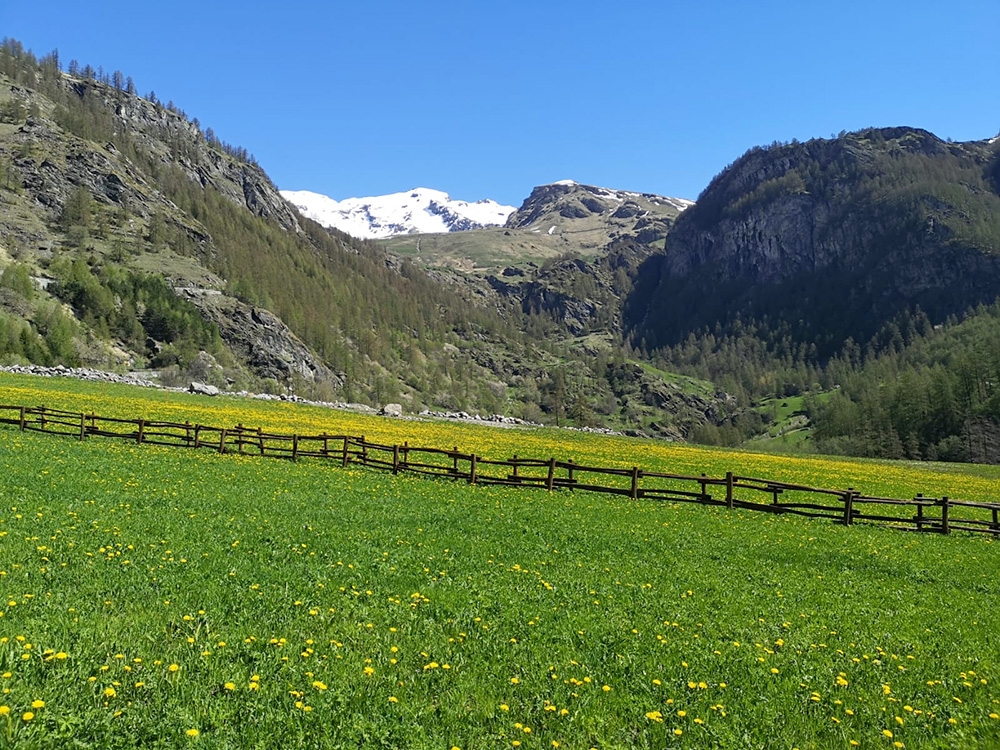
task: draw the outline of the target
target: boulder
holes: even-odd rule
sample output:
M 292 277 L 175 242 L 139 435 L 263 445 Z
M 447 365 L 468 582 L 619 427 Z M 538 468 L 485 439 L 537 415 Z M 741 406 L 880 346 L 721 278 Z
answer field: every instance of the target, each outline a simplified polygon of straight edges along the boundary
M 216 386 L 195 382 L 191 382 L 188 388 L 188 392 L 211 396 L 215 396 L 219 395 L 220 391 Z
M 403 410 L 401 405 L 397 403 L 391 403 L 383 406 L 380 412 L 381 415 L 391 417 L 401 417 L 403 413 Z

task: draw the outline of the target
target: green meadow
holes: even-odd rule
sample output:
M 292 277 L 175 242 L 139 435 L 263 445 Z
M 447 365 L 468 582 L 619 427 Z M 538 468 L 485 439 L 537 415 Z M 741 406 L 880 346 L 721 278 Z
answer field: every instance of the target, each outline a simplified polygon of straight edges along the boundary
M 1000 746 L 1000 590 L 996 544 L 989 536 L 911 534 L 882 528 L 583 493 L 489 487 L 337 467 L 315 460 L 290 461 L 148 446 L 91 437 L 85 442 L 0 428 L 0 747 L 413 748 L 988 748 Z M 952 468 L 953 484 L 993 482 L 990 470 Z M 705 450 L 703 470 L 710 472 L 736 454 Z M 115 409 L 112 389 L 101 411 Z

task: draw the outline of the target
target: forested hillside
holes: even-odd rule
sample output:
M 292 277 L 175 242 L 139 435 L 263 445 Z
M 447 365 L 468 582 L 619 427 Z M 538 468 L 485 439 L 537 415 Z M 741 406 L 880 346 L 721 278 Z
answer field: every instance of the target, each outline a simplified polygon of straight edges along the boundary
M 950 144 L 918 129 L 896 128 L 845 134 L 835 138 L 754 148 L 717 176 L 669 234 L 664 252 L 650 257 L 626 306 L 626 319 L 635 340 L 665 367 L 713 380 L 745 400 L 836 391 L 832 398 L 811 399 L 806 410 L 814 425 L 817 450 L 895 457 L 997 460 L 999 360 L 996 302 L 1000 287 L 1000 140 Z M 747 436 L 730 432 L 730 443 Z
M 14 40 L 0 44 L 0 257 L 0 360 L 156 369 L 172 383 L 190 378 L 378 405 L 399 400 L 408 412 L 425 408 L 507 413 L 538 421 L 625 427 L 684 438 L 698 424 L 728 420 L 731 400 L 699 385 L 699 394 L 637 369 L 623 380 L 620 369 L 633 354 L 619 342 L 604 341 L 600 350 L 576 348 L 560 321 L 472 285 L 446 283 L 376 245 L 327 230 L 297 214 L 246 150 L 226 143 L 171 102 L 163 103 L 152 91 L 142 97 L 127 75 L 60 61 L 56 52 L 38 59 Z M 668 415 L 658 408 L 667 395 L 674 403 Z
M 158 370 L 164 382 L 202 381 L 260 390 L 419 409 L 500 412 L 539 421 L 733 445 L 766 433 L 790 429 L 763 400 L 796 398 L 794 449 L 927 459 L 1000 461 L 1000 140 L 951 143 L 914 128 L 869 129 L 832 138 L 754 148 L 715 177 L 695 204 L 562 182 L 536 189 L 515 216 L 524 221 L 451 242 L 441 259 L 427 256 L 427 246 L 397 246 L 407 257 L 322 227 L 296 213 L 247 150 L 225 143 L 209 128 L 151 92 L 142 97 L 128 75 L 33 54 L 11 39 L 0 44 L 0 361 Z

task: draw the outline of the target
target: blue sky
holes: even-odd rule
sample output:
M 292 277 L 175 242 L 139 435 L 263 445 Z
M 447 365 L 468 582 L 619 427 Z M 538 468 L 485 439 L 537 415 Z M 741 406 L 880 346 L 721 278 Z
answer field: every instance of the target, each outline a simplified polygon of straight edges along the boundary
M 565 179 L 617 188 L 694 198 L 721 169 L 755 144 L 818 137 L 869 126 L 913 125 L 955 140 L 987 138 L 1000 132 L 1000 4 L 997 0 L 818 2 L 799 0 L 672 2 L 667 0 L 612 2 L 545 0 L 405 2 L 389 0 L 270 3 L 222 0 L 155 2 L 0 2 L 0 36 L 14 37 L 40 55 L 57 48 L 64 66 L 72 59 L 132 75 L 140 92 L 172 101 L 226 141 L 252 151 L 280 188 L 313 190 L 340 199 L 430 186 L 467 201 L 487 197 L 518 206 L 535 185 Z

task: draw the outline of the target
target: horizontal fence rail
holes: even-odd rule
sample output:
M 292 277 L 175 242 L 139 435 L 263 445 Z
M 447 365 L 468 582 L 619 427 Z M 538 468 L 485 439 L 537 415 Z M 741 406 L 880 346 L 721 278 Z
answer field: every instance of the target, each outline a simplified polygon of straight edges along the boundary
M 854 488 L 829 489 L 727 473 L 723 478 L 645 471 L 639 467 L 619 468 L 589 466 L 574 462 L 513 456 L 509 459 L 491 459 L 454 449 L 384 444 L 368 441 L 365 437 L 336 434 L 305 435 L 272 433 L 240 424 L 229 428 L 141 419 L 130 420 L 38 407 L 0 405 L 0 424 L 16 425 L 20 430 L 71 436 L 81 441 L 91 437 L 107 437 L 157 445 L 212 450 L 222 453 L 279 457 L 295 460 L 302 457 L 330 460 L 342 466 L 359 465 L 377 469 L 462 480 L 472 484 L 494 484 L 527 488 L 596 492 L 640 499 L 696 503 L 737 509 L 829 519 L 842 524 L 877 523 L 904 530 L 948 534 L 953 531 L 977 532 L 1000 536 L 1000 502 L 976 502 L 918 495 L 905 499 L 865 495 Z

